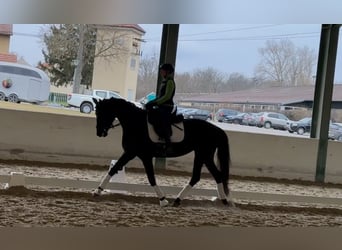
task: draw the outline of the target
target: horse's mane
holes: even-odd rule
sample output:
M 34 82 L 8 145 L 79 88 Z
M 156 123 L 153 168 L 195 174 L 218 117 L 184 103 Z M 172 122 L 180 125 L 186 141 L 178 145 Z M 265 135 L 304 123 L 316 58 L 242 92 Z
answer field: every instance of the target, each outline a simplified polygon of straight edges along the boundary
M 109 99 L 104 99 L 103 102 L 105 102 L 109 105 L 106 105 L 108 110 L 108 107 L 109 109 L 111 105 L 114 105 L 120 109 L 125 109 L 125 111 L 130 112 L 143 112 L 143 109 L 142 109 L 138 107 L 133 103 L 124 99 L 120 98 L 115 98 L 113 97 Z

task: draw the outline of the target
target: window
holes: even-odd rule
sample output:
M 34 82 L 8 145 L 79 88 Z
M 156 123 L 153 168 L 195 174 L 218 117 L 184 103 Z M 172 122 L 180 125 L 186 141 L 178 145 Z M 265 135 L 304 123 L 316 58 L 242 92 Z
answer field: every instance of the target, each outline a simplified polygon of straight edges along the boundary
M 102 98 L 106 98 L 106 92 L 102 91 L 96 91 L 96 95 Z
M 135 58 L 131 58 L 130 65 L 131 70 L 135 70 L 136 64 L 136 59 Z
M 121 46 L 124 44 L 124 39 L 122 37 L 118 37 L 117 39 L 116 37 L 114 43 Z
M 123 98 L 117 93 L 113 92 L 109 92 L 109 98 L 113 98 L 111 97 L 118 98 Z
M 279 114 L 279 118 L 282 119 L 287 120 L 288 119 L 285 115 L 281 114 Z
M 36 78 L 42 79 L 42 78 L 38 72 L 28 69 L 19 67 L 3 65 L 0 65 L 0 72 L 12 74 L 22 75 L 24 76 L 28 76 Z

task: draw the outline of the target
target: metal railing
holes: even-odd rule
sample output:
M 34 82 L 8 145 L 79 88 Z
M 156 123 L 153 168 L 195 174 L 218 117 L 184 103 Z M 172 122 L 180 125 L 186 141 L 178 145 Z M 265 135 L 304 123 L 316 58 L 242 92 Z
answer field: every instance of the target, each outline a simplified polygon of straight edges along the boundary
M 51 92 L 49 96 L 49 103 L 63 105 L 61 106 L 65 106 L 69 105 L 67 103 L 67 94 L 61 93 Z

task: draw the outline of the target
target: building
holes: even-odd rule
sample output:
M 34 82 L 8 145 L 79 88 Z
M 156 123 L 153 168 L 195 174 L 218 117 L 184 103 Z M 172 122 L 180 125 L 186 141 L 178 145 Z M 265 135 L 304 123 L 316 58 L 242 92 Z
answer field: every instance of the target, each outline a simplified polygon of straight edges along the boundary
M 109 42 L 113 41 L 118 45 L 118 49 L 121 53 L 114 58 L 109 58 L 105 59 L 100 57 L 95 58 L 92 85 L 92 89 L 104 89 L 118 92 L 122 96 L 129 100 L 135 100 L 136 96 L 136 90 L 139 67 L 141 52 L 141 46 L 142 36 L 146 33 L 138 24 L 123 24 L 119 25 L 97 25 L 97 41 L 96 50 L 98 50 L 101 42 L 105 40 Z
M 178 101 L 178 105 L 183 106 L 214 106 L 215 108 L 219 108 L 223 107 L 232 108 L 242 111 L 254 111 L 277 110 L 296 109 L 298 108 L 311 109 L 313 105 L 315 86 L 311 85 L 309 86 L 285 87 L 278 87 L 260 88 L 228 92 L 223 93 L 201 94 L 179 97 Z M 335 84 L 333 89 L 332 108 L 335 109 L 342 109 L 342 84 Z
M 11 24 L 0 24 L 0 61 L 11 62 L 17 62 L 17 56 L 14 54 L 9 53 L 10 43 L 10 38 L 13 34 L 13 25 Z
M 99 48 L 100 43 L 105 40 L 109 43 L 114 43 L 114 45 L 120 53 L 119 57 L 108 58 L 104 59 L 100 57 L 95 59 L 92 82 L 92 88 L 110 90 L 117 92 L 126 99 L 134 101 L 136 97 L 136 91 L 141 52 L 141 47 L 142 37 L 146 32 L 137 24 L 119 24 L 117 25 L 96 25 L 97 31 L 97 36 L 96 49 Z M 0 24 L 0 61 L 14 62 L 18 62 L 17 55 L 9 53 L 10 43 L 10 38 L 13 34 L 13 24 Z M 60 87 L 51 86 L 51 92 L 65 95 L 72 92 L 72 86 Z M 101 42 L 100 38 L 105 38 L 101 40 Z

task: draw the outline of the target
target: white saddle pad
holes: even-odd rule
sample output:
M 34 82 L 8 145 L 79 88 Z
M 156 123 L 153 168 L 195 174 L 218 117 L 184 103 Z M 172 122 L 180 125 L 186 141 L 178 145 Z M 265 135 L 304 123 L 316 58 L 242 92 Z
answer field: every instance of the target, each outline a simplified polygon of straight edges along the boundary
M 175 143 L 180 142 L 184 139 L 184 129 L 183 122 L 179 122 L 179 123 L 172 124 L 171 129 L 172 127 L 172 135 L 170 139 L 171 141 Z M 152 141 L 156 143 L 163 143 L 164 141 L 164 140 L 159 138 L 159 137 L 155 131 L 153 126 L 151 123 L 147 122 L 148 124 L 148 130 L 149 136 Z

